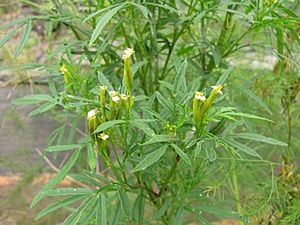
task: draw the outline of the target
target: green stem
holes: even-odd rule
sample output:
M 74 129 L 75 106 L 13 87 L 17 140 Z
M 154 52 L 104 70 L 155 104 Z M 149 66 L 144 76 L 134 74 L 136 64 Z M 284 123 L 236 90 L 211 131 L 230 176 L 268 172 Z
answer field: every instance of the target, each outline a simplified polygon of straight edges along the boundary
M 242 215 L 242 208 L 240 199 L 240 195 L 238 186 L 238 182 L 237 178 L 235 165 L 233 165 L 232 177 L 233 183 L 234 193 L 236 201 L 237 210 L 240 215 Z M 241 222 L 239 223 L 242 225 L 245 223 Z

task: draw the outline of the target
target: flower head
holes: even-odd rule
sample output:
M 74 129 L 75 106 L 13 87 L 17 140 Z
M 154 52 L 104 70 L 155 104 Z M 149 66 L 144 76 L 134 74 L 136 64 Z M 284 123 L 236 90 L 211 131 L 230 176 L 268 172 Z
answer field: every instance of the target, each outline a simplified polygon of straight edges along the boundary
M 207 99 L 206 98 L 203 94 L 202 92 L 196 91 L 195 93 L 195 97 L 194 98 L 203 102 Z
M 97 112 L 96 110 L 93 110 L 89 111 L 87 115 L 87 119 L 89 120 L 96 116 Z
M 104 141 L 108 139 L 109 137 L 110 136 L 104 133 L 100 133 L 99 136 L 99 138 L 103 140 Z
M 112 101 L 117 102 L 120 100 L 120 97 L 116 95 L 112 97 Z
M 124 50 L 124 53 L 122 57 L 124 60 L 131 57 L 135 52 L 133 49 L 129 48 L 128 48 Z
M 109 91 L 109 95 L 112 97 L 116 96 L 117 94 L 118 96 L 118 92 L 114 91 Z
M 66 64 L 62 64 L 61 69 L 60 67 L 60 71 L 63 75 L 64 74 L 68 71 L 65 65 Z
M 213 90 L 222 95 L 223 95 L 223 92 L 221 91 L 222 87 L 221 85 L 215 85 L 217 86 L 212 86 L 210 87 L 214 89 Z
M 100 90 L 104 90 L 105 92 L 107 90 L 107 86 L 103 85 L 99 86 Z
M 128 97 L 126 94 L 121 94 L 120 96 L 123 101 L 126 101 Z

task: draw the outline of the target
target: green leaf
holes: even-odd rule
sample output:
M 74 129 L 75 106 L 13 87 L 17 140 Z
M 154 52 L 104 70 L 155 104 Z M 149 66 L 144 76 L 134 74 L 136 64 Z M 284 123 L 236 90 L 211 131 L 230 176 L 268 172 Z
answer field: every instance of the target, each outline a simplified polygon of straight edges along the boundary
M 17 27 L 17 28 L 12 30 L 5 35 L 0 41 L 0 47 L 1 47 L 15 34 L 19 27 Z
M 231 145 L 235 147 L 241 151 L 242 151 L 250 155 L 255 157 L 262 158 L 256 151 L 256 150 L 245 145 L 240 143 L 233 140 L 227 140 Z
M 244 87 L 238 89 L 243 92 L 243 93 L 251 98 L 263 108 L 271 115 L 272 113 L 270 109 L 266 104 L 260 97 L 256 95 L 252 92 Z
M 106 202 L 106 198 L 104 194 L 102 193 L 101 193 L 99 198 L 98 200 L 96 214 L 96 225 L 107 225 L 107 213 Z
M 184 60 L 180 65 L 180 66 L 177 73 L 175 77 L 175 80 L 173 86 L 173 93 L 177 93 L 182 86 L 184 93 L 188 92 L 187 91 L 186 81 L 185 77 L 187 65 L 187 60 Z
M 102 72 L 99 72 L 98 75 L 98 79 L 101 85 L 105 85 L 108 89 L 109 91 L 113 91 L 114 89 L 112 85 L 111 85 L 109 81 L 106 77 Z
M 111 225 L 115 225 L 119 224 L 119 223 L 121 216 L 121 207 L 122 207 L 120 202 L 118 201 L 115 205 L 115 207 L 113 207 L 113 211 L 111 216 L 111 220 L 109 221 L 113 221 L 111 223 Z
M 138 225 L 141 225 L 145 223 L 143 223 L 144 217 L 144 210 L 145 200 L 144 196 L 143 189 L 141 189 L 140 192 L 137 197 L 134 204 L 133 209 L 133 218 L 138 221 Z
M 180 207 L 177 212 L 173 221 L 172 220 L 172 225 L 181 225 L 182 223 L 182 219 L 183 211 L 182 207 Z
M 145 18 L 147 19 L 149 14 L 150 15 L 151 15 L 150 11 L 144 6 L 141 5 L 136 3 L 130 2 L 130 4 L 134 6 L 140 10 Z
M 232 136 L 244 139 L 252 140 L 261 142 L 266 143 L 273 145 L 277 145 L 287 147 L 288 145 L 287 143 L 277 140 L 273 138 L 264 136 L 259 134 L 249 133 L 240 133 L 232 135 Z
M 131 120 L 130 119 L 129 124 L 141 130 L 146 134 L 152 137 L 155 133 L 146 123 L 143 123 L 143 121 L 135 120 Z M 153 121 L 155 121 L 154 119 Z
M 70 150 L 78 148 L 82 147 L 80 146 L 82 145 L 74 144 L 72 145 L 61 145 L 51 146 L 45 149 L 45 151 L 50 152 L 56 152 Z
M 56 106 L 56 103 L 54 102 L 48 102 L 50 103 L 46 103 L 37 108 L 30 113 L 29 116 L 34 116 L 45 112 L 50 110 L 51 109 Z
M 32 28 L 32 22 L 30 19 L 27 23 L 25 30 L 25 31 L 22 36 L 21 40 L 18 46 L 17 47 L 14 57 L 17 57 L 21 52 L 25 46 L 29 38 Z
M 198 143 L 197 141 L 197 144 L 194 150 L 194 159 L 196 159 L 200 153 L 202 149 L 202 146 L 203 142 L 201 139 Z
M 94 132 L 95 133 L 101 132 L 112 127 L 116 125 L 125 123 L 127 121 L 121 120 L 113 120 L 111 121 L 110 121 L 100 124 Z
M 72 225 L 77 224 L 80 220 L 82 216 L 85 212 L 87 212 L 92 208 L 94 208 L 94 206 L 97 200 L 97 197 L 94 195 L 92 195 L 81 204 L 77 209 L 70 214 L 64 222 L 63 225 Z
M 233 67 L 231 67 L 227 69 L 221 76 L 218 80 L 216 84 L 218 85 L 222 85 L 227 79 L 229 75 L 230 75 L 233 70 Z
M 159 143 L 169 142 L 178 141 L 178 137 L 174 135 L 171 135 L 164 134 L 160 135 L 156 135 L 152 136 L 152 138 L 148 141 L 142 144 L 143 146 L 145 145 Z
M 171 145 L 179 156 L 189 165 L 191 166 L 191 161 L 189 157 L 180 147 L 175 144 L 171 144 Z
M 32 202 L 30 207 L 32 208 L 34 206 L 44 197 L 46 192 L 53 188 L 63 180 L 64 178 L 69 172 L 76 162 L 79 157 L 80 153 L 80 149 L 78 149 L 72 156 L 69 160 L 63 167 L 56 176 L 51 179 L 42 189 L 35 197 Z
M 106 24 L 110 21 L 115 14 L 124 7 L 124 5 L 120 5 L 110 10 L 104 14 L 100 17 L 93 32 L 90 40 L 89 44 L 90 48 L 92 45 L 96 40 L 101 33 Z
M 205 148 L 205 151 L 207 159 L 212 162 L 213 161 L 215 161 L 217 157 L 217 155 L 214 147 L 209 147 L 211 148 Z
M 150 2 L 148 3 L 144 3 L 147 5 L 152 5 L 154 6 L 163 8 L 178 15 L 179 15 L 179 11 L 181 11 L 177 9 L 170 6 L 166 4 L 151 3 Z
M 119 5 L 125 5 L 124 3 L 120 3 L 118 4 L 112 5 L 101 9 L 91 14 L 84 19 L 83 22 L 85 22 L 92 18 L 93 17 L 94 17 L 103 12 L 115 7 Z
M 127 195 L 125 191 L 126 190 L 124 190 L 120 188 L 117 189 L 119 198 L 121 203 L 122 208 L 126 216 L 129 218 L 129 213 L 130 215 L 129 211 L 130 203 Z
M 254 115 L 245 113 L 235 112 L 227 112 L 222 115 L 234 116 L 237 116 L 244 117 L 252 119 L 262 120 L 274 123 L 272 120 L 262 117 L 261 117 Z
M 91 171 L 92 169 L 92 171 L 95 170 L 97 163 L 96 152 L 95 152 L 92 144 L 90 142 L 87 146 L 87 160 Z
M 36 104 L 41 102 L 46 101 L 54 103 L 57 101 L 55 99 L 48 95 L 42 94 L 38 94 L 36 95 L 29 95 L 21 98 L 15 99 L 11 102 L 14 104 L 17 105 L 23 105 Z
M 170 206 L 170 202 L 167 198 L 166 202 L 165 200 L 163 204 L 156 214 L 155 215 L 154 217 L 155 219 L 159 219 L 164 215 L 166 211 Z
M 78 195 L 84 195 L 89 194 L 93 192 L 91 189 L 83 188 L 56 188 L 58 189 L 53 189 L 46 192 L 45 191 L 45 196 L 61 196 Z
M 35 218 L 35 220 L 38 220 L 44 216 L 48 214 L 61 208 L 65 207 L 82 199 L 86 197 L 83 195 L 80 196 L 71 196 L 62 200 L 59 201 L 52 204 L 48 205 L 48 207 L 43 210 L 39 213 L 37 215 Z
M 157 150 L 149 154 L 134 168 L 133 172 L 138 172 L 136 171 L 144 170 L 148 167 L 152 165 L 152 164 L 156 162 L 165 154 L 166 150 L 168 147 L 168 145 L 165 145 L 163 146 Z

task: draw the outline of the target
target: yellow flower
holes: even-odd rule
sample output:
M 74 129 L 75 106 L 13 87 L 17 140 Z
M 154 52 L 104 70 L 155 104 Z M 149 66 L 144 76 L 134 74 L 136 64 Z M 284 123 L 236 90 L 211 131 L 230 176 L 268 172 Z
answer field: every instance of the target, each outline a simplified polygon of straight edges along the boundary
M 213 90 L 222 95 L 223 95 L 223 92 L 221 91 L 222 87 L 221 85 L 215 85 L 217 86 L 212 86 L 210 87 L 214 89 Z
M 93 110 L 89 111 L 87 115 L 87 119 L 89 120 L 96 116 L 97 111 L 96 110 Z
M 197 100 L 199 100 L 203 102 L 206 100 L 206 97 L 204 96 L 202 92 L 196 91 L 195 94 L 194 98 Z
M 130 58 L 135 52 L 133 49 L 129 48 L 128 48 L 124 50 L 124 53 L 122 57 L 124 60 Z
M 60 71 L 63 75 L 67 72 L 68 72 L 67 68 L 66 68 L 65 64 L 61 64 L 63 65 L 61 66 Z
M 98 137 L 104 141 L 108 139 L 109 137 L 110 136 L 104 133 L 100 133 Z

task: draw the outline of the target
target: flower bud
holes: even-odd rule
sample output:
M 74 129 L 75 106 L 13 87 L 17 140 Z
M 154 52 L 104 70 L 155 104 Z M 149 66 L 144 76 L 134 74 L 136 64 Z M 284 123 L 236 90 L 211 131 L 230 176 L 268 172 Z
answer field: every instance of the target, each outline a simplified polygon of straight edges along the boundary
M 202 92 L 196 91 L 195 94 L 193 101 L 193 115 L 195 126 L 197 129 L 201 124 L 201 123 L 203 115 L 203 106 L 206 100 L 206 98 L 203 94 Z
M 120 98 L 118 95 L 118 92 L 114 91 L 110 91 L 109 93 L 110 97 L 110 120 L 113 120 L 115 117 L 115 107 L 117 102 L 119 102 Z
M 97 116 L 97 112 L 96 110 L 93 110 L 89 111 L 87 115 L 88 125 L 89 130 L 90 134 L 94 134 L 93 133 L 97 128 L 100 124 L 99 120 Z
M 65 64 L 62 64 L 61 68 L 60 69 L 61 74 L 65 77 L 64 78 L 66 84 L 70 83 L 70 79 L 67 68 L 66 68 Z
M 105 86 L 100 86 L 100 109 L 102 116 L 102 122 L 105 122 L 106 120 L 106 113 L 105 109 L 106 99 L 106 95 L 107 87 Z
M 203 113 L 207 112 L 208 110 L 212 105 L 218 93 L 222 95 L 223 95 L 222 90 L 221 92 L 222 87 L 221 85 L 217 85 L 215 86 L 211 86 L 213 89 L 211 93 L 210 94 L 210 95 L 204 104 L 203 109 Z
M 133 76 L 130 63 L 130 57 L 134 54 L 134 50 L 129 48 L 127 48 L 124 52 L 123 57 L 122 57 L 124 61 L 124 82 L 127 94 L 131 96 L 133 84 Z

